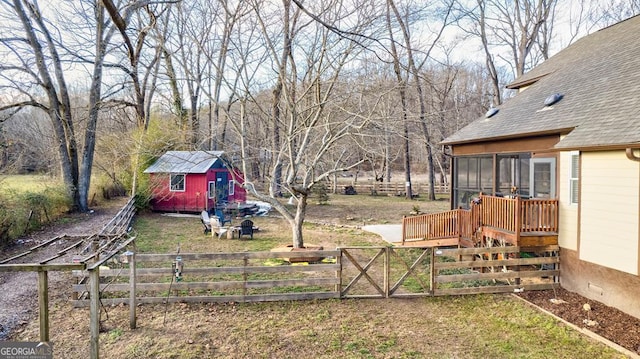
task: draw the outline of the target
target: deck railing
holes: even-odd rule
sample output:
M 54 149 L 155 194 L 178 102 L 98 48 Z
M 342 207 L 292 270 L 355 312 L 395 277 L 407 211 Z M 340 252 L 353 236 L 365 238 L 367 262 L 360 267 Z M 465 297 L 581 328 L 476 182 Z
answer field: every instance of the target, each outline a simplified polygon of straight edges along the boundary
M 403 218 L 403 238 L 402 242 L 414 240 L 425 240 L 449 238 L 456 238 L 472 239 L 474 234 L 480 227 L 485 226 L 504 231 L 518 234 L 528 232 L 558 232 L 558 199 L 549 200 L 509 198 L 480 195 L 479 199 L 471 204 L 471 209 L 459 209 L 436 213 Z
M 481 217 L 482 225 L 493 227 L 508 231 L 515 232 L 517 231 L 517 218 L 518 212 L 516 210 L 519 199 L 514 199 L 481 195 Z
M 461 232 L 458 226 L 461 208 L 444 212 L 427 214 L 403 218 L 403 240 L 420 240 L 425 238 L 434 239 L 456 237 Z
M 554 232 L 558 231 L 558 200 L 542 200 L 532 199 L 530 200 L 524 200 L 520 201 L 520 217 L 522 220 L 521 232 L 534 232 L 539 231 Z

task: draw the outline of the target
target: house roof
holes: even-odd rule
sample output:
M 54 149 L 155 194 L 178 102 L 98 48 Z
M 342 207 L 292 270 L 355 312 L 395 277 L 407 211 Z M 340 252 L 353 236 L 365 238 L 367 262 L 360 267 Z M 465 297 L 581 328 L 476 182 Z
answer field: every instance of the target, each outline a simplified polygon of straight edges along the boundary
M 489 118 L 483 116 L 444 140 L 442 144 L 451 145 L 494 140 L 504 138 L 514 138 L 556 133 L 566 135 L 555 145 L 555 149 L 570 149 L 635 146 L 640 145 L 640 47 L 637 42 L 640 31 L 640 16 L 636 16 L 611 26 L 600 30 L 581 39 L 514 81 L 508 88 L 521 89 L 520 93 L 498 107 L 498 113 Z M 550 106 L 544 106 L 545 99 L 556 93 L 562 94 L 562 100 Z
M 220 158 L 224 151 L 169 151 L 164 154 L 152 165 L 145 170 L 144 173 L 206 173 L 217 161 L 221 161 Z

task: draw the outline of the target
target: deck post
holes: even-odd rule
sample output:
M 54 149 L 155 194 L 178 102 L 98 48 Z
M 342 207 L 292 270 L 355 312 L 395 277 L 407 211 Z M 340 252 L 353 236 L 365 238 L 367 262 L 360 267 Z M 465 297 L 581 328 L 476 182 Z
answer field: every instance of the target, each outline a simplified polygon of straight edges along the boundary
M 520 197 L 516 195 L 515 202 L 515 234 L 516 238 L 515 239 L 516 245 L 518 246 L 520 245 L 520 241 L 522 226 L 522 201 Z
M 522 217 L 522 207 L 523 203 L 520 196 L 516 196 L 515 201 L 515 207 L 516 205 L 515 214 L 515 245 L 519 247 L 521 244 L 521 235 L 523 218 Z M 515 266 L 513 271 L 519 272 L 520 270 L 519 266 Z M 516 278 L 515 283 L 520 286 L 520 278 Z M 516 259 L 520 258 L 520 252 L 514 254 Z
M 402 236 L 401 245 L 404 245 L 406 237 L 406 230 L 405 226 L 406 216 L 403 215 L 402 224 Z

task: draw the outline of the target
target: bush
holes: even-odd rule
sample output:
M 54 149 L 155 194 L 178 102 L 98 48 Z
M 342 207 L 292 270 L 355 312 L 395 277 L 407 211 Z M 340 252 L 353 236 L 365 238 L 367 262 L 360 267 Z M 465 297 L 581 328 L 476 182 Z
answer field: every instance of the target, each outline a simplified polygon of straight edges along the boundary
M 13 219 L 9 214 L 4 204 L 4 200 L 0 204 L 0 248 L 3 248 L 10 244 L 12 239 L 11 231 L 14 226 Z
M 63 187 L 49 187 L 40 192 L 28 191 L 20 192 L 13 190 L 0 193 L 0 247 L 5 247 L 13 242 L 12 241 L 28 232 L 41 228 L 45 224 L 51 222 L 57 219 L 71 208 L 71 201 Z
M 312 188 L 312 192 L 316 198 L 317 199 L 317 203 L 323 205 L 328 203 L 329 199 L 327 186 L 323 183 L 316 183 Z

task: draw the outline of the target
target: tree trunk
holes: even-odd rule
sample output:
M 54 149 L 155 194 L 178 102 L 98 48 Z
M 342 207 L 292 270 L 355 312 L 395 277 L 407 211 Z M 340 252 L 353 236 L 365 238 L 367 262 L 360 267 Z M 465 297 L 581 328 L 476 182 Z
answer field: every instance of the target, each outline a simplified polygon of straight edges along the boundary
M 291 223 L 293 238 L 293 244 L 294 248 L 304 248 L 303 234 L 302 230 L 305 217 L 306 213 L 308 196 L 307 194 L 302 194 L 298 197 L 298 201 L 295 216 Z
M 79 186 L 79 210 L 86 213 L 89 209 L 89 203 L 88 203 L 90 184 L 95 148 L 96 136 L 95 136 L 99 114 L 101 95 L 104 56 L 106 52 L 106 42 L 103 38 L 104 32 L 104 7 L 97 3 L 95 12 L 97 21 L 96 38 L 96 56 L 94 60 L 94 68 L 89 97 L 89 118 L 85 134 L 85 140 L 80 171 Z
M 80 208 L 80 196 L 78 190 L 78 157 L 76 141 L 73 126 L 70 101 L 59 56 L 49 32 L 37 7 L 33 6 L 29 7 L 33 19 L 38 26 L 40 33 L 45 37 L 49 52 L 48 56 L 51 62 L 56 79 L 55 84 L 49 70 L 42 45 L 36 35 L 31 20 L 27 15 L 20 0 L 14 0 L 14 7 L 24 28 L 28 42 L 34 53 L 39 80 L 49 102 L 48 113 L 52 123 L 58 144 L 58 150 L 63 180 L 68 194 L 72 201 L 72 212 Z M 56 90 L 56 83 L 59 89 Z
M 387 1 L 387 6 L 388 5 L 386 17 L 388 30 L 391 41 L 391 50 L 393 61 L 393 66 L 398 84 L 398 89 L 401 102 L 402 114 L 402 120 L 404 132 L 403 144 L 404 150 L 405 189 L 405 195 L 408 200 L 412 198 L 411 176 L 410 157 L 410 147 L 407 108 L 407 97 L 406 93 L 407 85 L 406 81 L 402 75 L 399 56 L 396 47 L 391 24 L 390 8 L 391 2 Z

